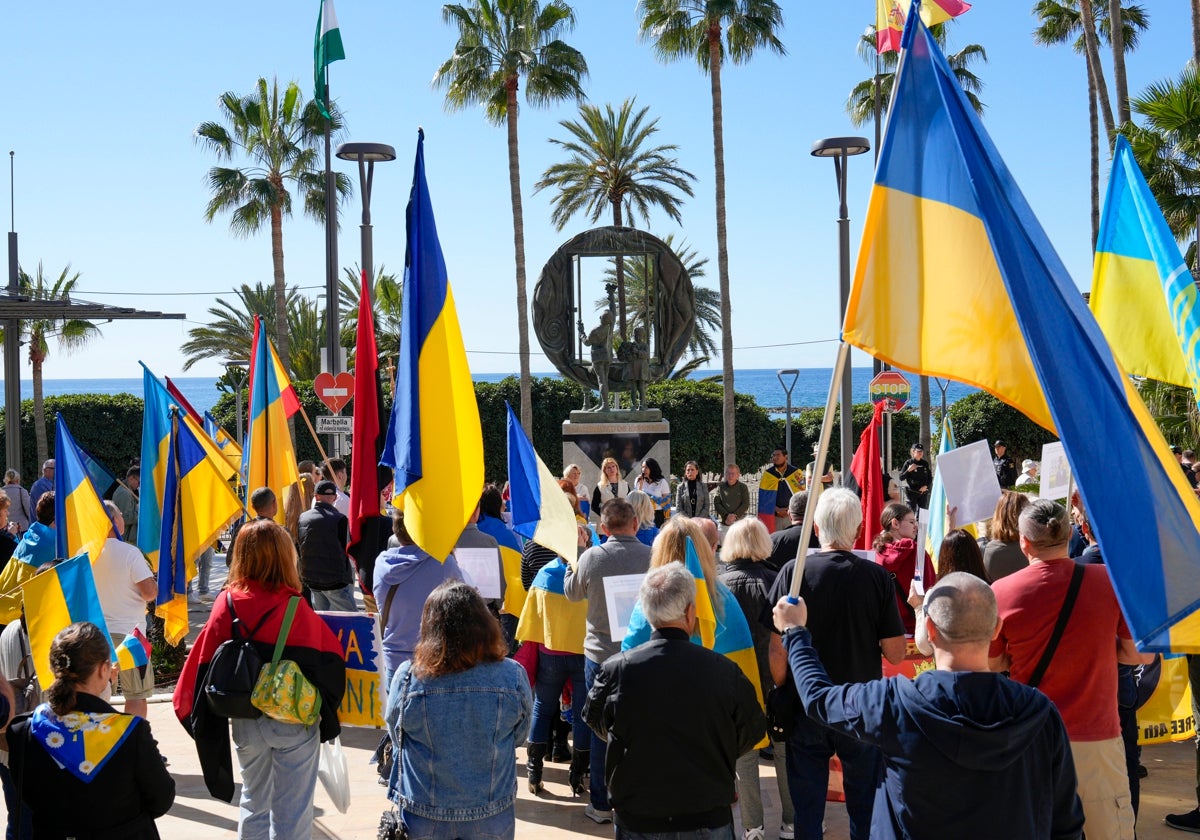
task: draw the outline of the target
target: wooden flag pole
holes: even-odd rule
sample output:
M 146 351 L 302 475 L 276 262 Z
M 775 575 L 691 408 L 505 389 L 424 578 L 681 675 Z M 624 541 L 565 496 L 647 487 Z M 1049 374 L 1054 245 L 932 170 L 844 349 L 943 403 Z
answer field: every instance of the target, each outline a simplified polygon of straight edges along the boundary
M 299 403 L 299 410 L 313 439 L 316 444 L 322 460 L 322 464 L 328 463 L 329 458 L 324 449 L 302 403 Z

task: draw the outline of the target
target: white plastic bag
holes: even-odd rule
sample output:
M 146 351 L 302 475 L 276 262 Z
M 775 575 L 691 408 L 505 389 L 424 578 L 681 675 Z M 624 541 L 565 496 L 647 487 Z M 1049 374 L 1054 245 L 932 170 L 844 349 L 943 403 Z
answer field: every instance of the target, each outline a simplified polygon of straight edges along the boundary
M 347 759 L 340 745 L 340 737 L 321 744 L 318 773 L 318 777 L 339 813 L 345 814 L 349 809 L 351 798 Z

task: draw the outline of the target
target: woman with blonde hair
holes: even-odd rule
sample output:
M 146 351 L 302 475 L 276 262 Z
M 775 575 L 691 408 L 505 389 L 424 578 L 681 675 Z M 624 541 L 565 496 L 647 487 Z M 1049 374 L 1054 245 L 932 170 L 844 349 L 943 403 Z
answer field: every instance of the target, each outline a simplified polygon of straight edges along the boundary
M 626 498 L 633 508 L 639 524 L 637 539 L 644 544 L 652 547 L 656 538 L 661 531 L 655 524 L 655 505 L 649 496 L 638 490 L 632 490 Z
M 284 509 L 285 527 L 290 535 L 294 544 L 299 545 L 299 534 L 298 530 L 300 514 L 312 508 L 315 484 L 310 473 L 301 472 L 297 482 L 285 488 L 284 493 Z
M 1021 513 L 1030 503 L 1029 496 L 1023 493 L 1007 490 L 1003 490 L 995 508 L 989 529 L 989 540 L 983 548 L 983 561 L 989 582 L 994 582 L 1029 565 L 1028 559 L 1020 549 L 1018 521 Z
M 762 562 L 771 555 L 773 548 L 770 535 L 764 523 L 756 518 L 746 518 L 736 521 L 727 531 L 722 547 L 722 559 L 726 566 L 718 580 L 732 592 L 747 622 L 753 642 L 762 698 L 766 697 L 773 687 L 769 659 L 772 631 L 758 619 L 770 613 L 773 605 L 769 594 L 777 573 Z M 761 836 L 764 823 L 757 748 L 739 757 L 736 767 L 741 815 L 746 837 Z M 773 759 L 776 770 L 776 780 L 782 806 L 782 822 L 786 828 L 794 823 L 794 811 L 787 783 L 786 754 L 786 740 L 773 741 Z M 758 835 L 751 835 L 756 827 L 761 831 Z
M 287 635 L 282 657 L 296 663 L 321 696 L 320 721 L 312 726 L 279 721 L 267 716 L 232 719 L 232 733 L 242 777 L 238 838 L 308 838 L 311 834 L 320 742 L 334 740 L 340 733 L 338 711 L 346 684 L 343 645 L 301 596 L 295 548 L 285 529 L 265 518 L 245 523 L 235 541 L 226 590 L 214 603 L 211 614 L 188 655 L 173 699 L 176 715 L 195 739 L 206 784 L 213 797 L 232 802 L 234 791 L 227 719 L 215 714 L 204 697 L 209 668 L 220 644 L 236 637 L 248 637 L 263 662 L 270 662 L 287 613 L 294 609 L 293 621 Z
M 620 476 L 620 468 L 616 460 L 611 457 L 605 457 L 602 462 L 600 474 L 591 498 L 591 514 L 598 518 L 604 503 L 614 498 L 625 498 L 629 492 L 629 487 L 626 481 Z
M 589 516 L 590 508 L 590 495 L 585 484 L 581 480 L 581 470 L 578 465 L 572 463 L 565 466 L 561 477 L 572 485 L 572 490 L 576 497 L 578 504 L 585 519 Z

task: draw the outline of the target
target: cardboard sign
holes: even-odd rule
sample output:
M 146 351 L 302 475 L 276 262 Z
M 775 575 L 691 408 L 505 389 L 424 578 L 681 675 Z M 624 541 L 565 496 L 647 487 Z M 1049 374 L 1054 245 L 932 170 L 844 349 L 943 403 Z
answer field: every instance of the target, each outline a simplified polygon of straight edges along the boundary
M 317 612 L 341 643 L 346 665 L 346 688 L 338 714 L 342 726 L 359 726 L 379 729 L 385 727 L 384 713 L 387 687 L 383 683 L 384 665 L 380 634 L 376 614 L 353 612 Z

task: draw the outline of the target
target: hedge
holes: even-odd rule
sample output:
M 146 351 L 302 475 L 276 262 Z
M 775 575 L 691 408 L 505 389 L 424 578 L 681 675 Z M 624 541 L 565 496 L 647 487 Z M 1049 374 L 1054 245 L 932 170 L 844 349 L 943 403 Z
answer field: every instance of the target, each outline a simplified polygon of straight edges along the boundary
M 961 446 L 983 439 L 990 443 L 998 439 L 1005 440 L 1008 446 L 1007 453 L 1019 467 L 1023 459 L 1040 460 L 1042 445 L 1059 439 L 1055 435 L 1035 423 L 1019 411 L 982 390 L 957 401 L 948 408 L 957 444 Z
M 143 401 L 141 397 L 123 393 L 114 395 L 104 394 L 80 394 L 45 397 L 44 410 L 49 457 L 55 457 L 55 416 L 61 412 L 76 443 L 120 477 L 140 452 Z M 40 475 L 33 416 L 33 399 L 21 402 L 21 430 L 22 464 L 16 467 L 22 475 L 22 483 L 28 488 Z M 6 445 L 4 411 L 0 407 L 0 452 Z

